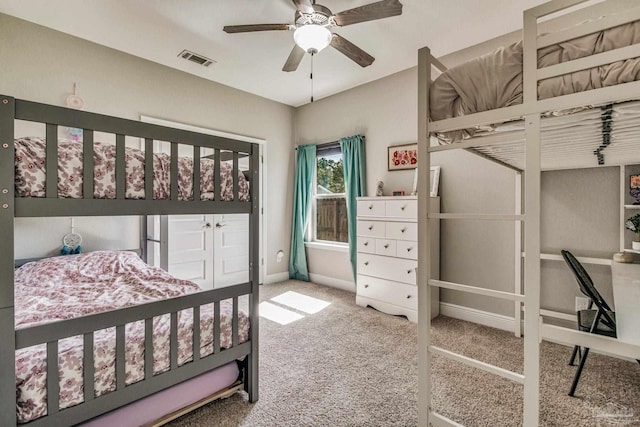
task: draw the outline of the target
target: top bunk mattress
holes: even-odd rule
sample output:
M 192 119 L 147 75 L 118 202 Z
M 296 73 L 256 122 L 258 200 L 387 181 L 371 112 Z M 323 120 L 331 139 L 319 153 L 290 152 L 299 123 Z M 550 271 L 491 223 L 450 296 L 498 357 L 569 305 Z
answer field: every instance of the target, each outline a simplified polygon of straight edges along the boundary
M 175 278 L 159 268 L 146 265 L 134 252 L 97 251 L 85 254 L 55 257 L 25 264 L 15 272 L 15 323 L 16 329 L 122 308 L 197 292 L 202 290 L 192 282 Z M 18 422 L 24 423 L 46 414 L 46 344 L 16 350 L 16 385 Z M 60 408 L 70 407 L 83 401 L 83 336 L 77 336 L 59 340 L 58 364 L 60 393 Z M 97 397 L 116 389 L 115 356 L 116 350 L 115 327 L 94 332 L 94 389 Z M 132 384 L 144 378 L 144 357 L 145 323 L 142 321 L 126 324 L 126 385 Z M 153 317 L 153 340 L 154 376 L 170 369 L 170 315 Z M 193 361 L 193 311 L 188 309 L 178 312 L 178 365 Z M 215 318 L 213 303 L 201 306 L 200 321 L 201 339 L 200 357 L 213 353 L 215 339 L 212 324 Z M 220 302 L 220 348 L 230 348 L 233 343 L 233 304 L 229 299 Z M 239 310 L 238 321 L 238 339 L 241 344 L 249 339 L 249 319 L 245 311 Z
M 522 103 L 523 71 L 523 45 L 521 41 L 453 67 L 443 72 L 431 85 L 429 97 L 430 119 L 434 121 L 510 106 Z M 622 47 L 640 43 L 640 20 L 539 49 L 538 54 L 538 68 L 542 68 L 608 51 Z M 538 81 L 538 99 L 544 99 L 640 80 L 640 58 L 635 58 Z M 449 143 L 472 137 L 476 134 L 474 128 L 440 133 L 437 136 L 440 143 Z
M 25 137 L 14 140 L 15 154 L 15 181 L 16 197 L 45 197 L 46 163 L 46 142 L 43 138 Z M 58 198 L 83 198 L 83 143 L 61 138 L 58 142 Z M 94 199 L 116 199 L 116 179 L 115 175 L 116 149 L 115 145 L 101 142 L 94 142 Z M 145 153 L 141 150 L 125 147 L 126 176 L 125 185 L 125 199 L 145 199 Z M 238 182 L 239 201 L 250 201 L 249 184 L 243 173 L 239 170 L 234 173 L 231 161 L 220 161 L 221 199 L 225 201 L 234 201 L 233 184 L 235 178 Z M 170 200 L 171 156 L 165 153 L 153 153 L 153 200 Z M 180 157 L 178 161 L 178 200 L 193 200 L 193 157 Z M 214 200 L 215 179 L 219 176 L 214 169 L 215 161 L 210 158 L 200 158 L 200 176 L 201 200 Z

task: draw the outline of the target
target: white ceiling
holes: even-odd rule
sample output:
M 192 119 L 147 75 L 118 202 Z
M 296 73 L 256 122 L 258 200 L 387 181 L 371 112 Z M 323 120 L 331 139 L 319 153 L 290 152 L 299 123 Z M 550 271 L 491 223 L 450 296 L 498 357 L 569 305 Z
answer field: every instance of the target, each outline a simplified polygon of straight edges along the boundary
M 291 31 L 280 31 L 228 34 L 221 30 L 224 25 L 264 23 L 293 23 L 295 9 L 292 0 L 60 0 L 0 0 L 0 12 L 8 14 L 217 82 L 293 106 L 298 106 L 309 102 L 311 91 L 309 76 L 311 58 L 307 54 L 296 72 L 287 73 L 280 70 L 294 45 Z M 414 66 L 417 62 L 417 49 L 427 45 L 437 57 L 522 28 L 522 10 L 544 2 L 544 0 L 400 0 L 404 6 L 402 16 L 361 23 L 333 30 L 377 58 L 371 66 L 363 69 L 330 46 L 314 57 L 314 98 L 319 99 Z M 370 3 L 376 0 L 321 0 L 333 13 Z M 218 61 L 206 68 L 176 57 L 185 48 Z

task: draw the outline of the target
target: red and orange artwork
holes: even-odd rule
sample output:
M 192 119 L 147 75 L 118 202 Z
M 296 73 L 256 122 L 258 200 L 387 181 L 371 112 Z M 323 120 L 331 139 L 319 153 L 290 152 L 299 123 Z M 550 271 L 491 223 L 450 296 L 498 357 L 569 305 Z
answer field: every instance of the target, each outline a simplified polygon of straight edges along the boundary
M 388 170 L 416 169 L 417 165 L 417 144 L 407 144 L 409 145 L 395 146 L 388 147 Z

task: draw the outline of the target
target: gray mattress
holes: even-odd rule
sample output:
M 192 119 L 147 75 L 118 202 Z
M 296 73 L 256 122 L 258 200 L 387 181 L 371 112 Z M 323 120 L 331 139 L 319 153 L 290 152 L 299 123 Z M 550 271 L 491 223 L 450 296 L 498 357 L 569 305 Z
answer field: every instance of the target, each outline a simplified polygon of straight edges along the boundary
M 523 50 L 521 41 L 446 70 L 434 81 L 430 89 L 430 118 L 435 121 L 514 105 L 522 103 L 522 74 Z M 543 80 L 538 82 L 538 99 L 544 99 L 624 83 L 640 80 L 640 58 L 634 58 Z M 549 46 L 538 50 L 538 68 L 549 66 L 630 45 L 640 43 L 640 20 L 584 36 L 558 44 Z M 474 128 L 443 133 L 437 135 L 441 143 L 449 143 L 472 137 L 475 132 Z

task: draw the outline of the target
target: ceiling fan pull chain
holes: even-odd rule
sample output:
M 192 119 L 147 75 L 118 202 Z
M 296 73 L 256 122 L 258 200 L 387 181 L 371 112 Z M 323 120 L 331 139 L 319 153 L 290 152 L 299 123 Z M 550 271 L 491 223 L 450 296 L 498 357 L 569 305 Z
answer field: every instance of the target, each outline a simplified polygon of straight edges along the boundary
M 311 70 L 310 74 L 311 86 L 311 97 L 310 102 L 312 103 L 314 102 L 313 91 L 313 64 L 314 54 L 315 53 L 311 52 Z

